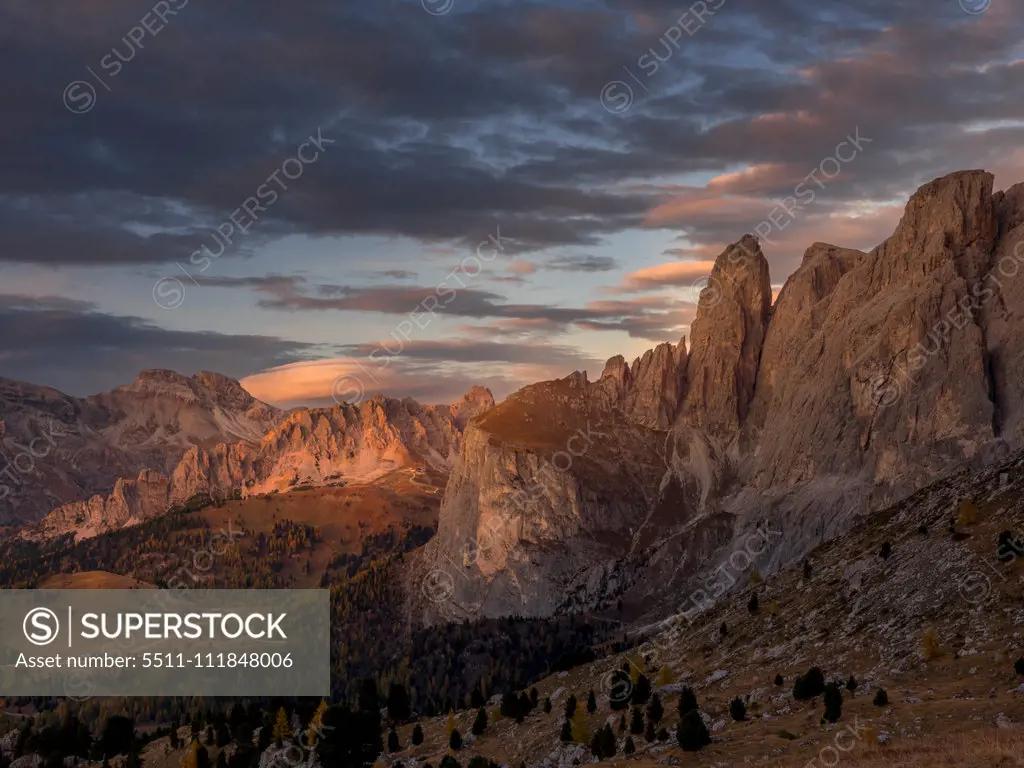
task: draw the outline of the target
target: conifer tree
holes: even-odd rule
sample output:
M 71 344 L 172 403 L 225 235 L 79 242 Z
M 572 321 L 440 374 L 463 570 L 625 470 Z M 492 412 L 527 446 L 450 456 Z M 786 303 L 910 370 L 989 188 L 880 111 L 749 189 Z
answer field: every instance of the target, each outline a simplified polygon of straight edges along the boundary
M 487 715 L 484 707 L 479 707 L 477 714 L 471 729 L 472 733 L 478 736 L 483 734 L 487 726 Z

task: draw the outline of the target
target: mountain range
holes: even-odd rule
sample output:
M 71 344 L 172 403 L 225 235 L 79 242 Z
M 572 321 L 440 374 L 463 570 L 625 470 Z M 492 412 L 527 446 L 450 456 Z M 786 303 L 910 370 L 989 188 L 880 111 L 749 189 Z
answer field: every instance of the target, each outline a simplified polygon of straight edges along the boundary
M 666 595 L 696 586 L 696 575 L 725 567 L 751 533 L 765 529 L 779 533 L 755 560 L 761 572 L 773 571 L 850 527 L 855 520 L 966 464 L 988 464 L 1022 441 L 1022 279 L 1017 276 L 1024 258 L 1024 183 L 993 194 L 993 176 L 983 171 L 964 171 L 928 182 L 912 196 L 893 235 L 868 253 L 815 242 L 772 304 L 769 268 L 758 240 L 748 235 L 719 255 L 700 301 L 688 344 L 664 344 L 628 365 L 613 357 L 594 383 L 582 374 L 525 388 L 470 424 L 442 504 L 438 535 L 427 547 L 424 567 L 440 572 L 452 596 L 426 608 L 427 620 L 479 614 L 545 616 L 564 610 L 596 609 L 616 598 L 639 613 L 666 611 Z M 450 562 L 464 563 L 459 579 L 444 575 Z
M 496 406 L 488 391 L 475 387 L 456 405 L 432 406 L 377 396 L 361 403 L 284 413 L 252 398 L 236 382 L 211 373 L 189 378 L 165 371 L 144 372 L 135 384 L 83 400 L 18 382 L 0 381 L 0 434 L 9 463 L 2 514 L 28 526 L 26 536 L 91 535 L 149 518 L 199 495 L 253 495 L 374 478 L 398 467 L 425 465 L 450 471 L 436 537 L 413 559 L 418 580 L 426 569 L 446 585 L 440 598 L 416 606 L 425 621 L 507 614 L 537 616 L 600 608 L 621 599 L 639 619 L 665 613 L 665 595 L 693 585 L 698 574 L 724 566 L 754 531 L 775 531 L 755 561 L 760 572 L 773 572 L 883 506 L 964 465 L 987 465 L 1020 444 L 1024 423 L 1020 264 L 1024 259 L 1024 184 L 993 193 L 993 175 L 979 170 L 954 173 L 922 186 L 912 197 L 894 234 L 869 253 L 815 242 L 773 303 L 770 270 L 759 239 L 747 235 L 721 253 L 701 294 L 689 339 L 656 347 L 631 363 L 613 356 L 595 382 L 583 372 L 524 388 Z M 29 473 L 16 466 L 21 446 L 40 447 Z

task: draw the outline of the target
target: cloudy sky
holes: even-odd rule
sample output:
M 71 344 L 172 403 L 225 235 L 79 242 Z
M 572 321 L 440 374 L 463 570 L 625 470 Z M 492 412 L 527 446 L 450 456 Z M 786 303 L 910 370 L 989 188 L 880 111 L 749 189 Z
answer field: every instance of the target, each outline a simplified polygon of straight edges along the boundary
M 1024 0 L 707 0 L 691 4 L 661 0 L 372 0 L 165 0 L 5 0 L 0 7 L 0 60 L 4 81 L 0 144 L 0 374 L 84 395 L 132 381 L 140 369 L 213 370 L 241 378 L 256 396 L 276 403 L 316 403 L 376 390 L 443 403 L 478 382 L 502 396 L 525 383 L 585 368 L 594 376 L 612 354 L 634 355 L 687 334 L 701 280 L 726 244 L 758 230 L 777 285 L 798 265 L 804 249 L 816 240 L 868 249 L 892 231 L 907 195 L 923 182 L 956 169 L 987 168 L 1001 189 L 1024 179 Z

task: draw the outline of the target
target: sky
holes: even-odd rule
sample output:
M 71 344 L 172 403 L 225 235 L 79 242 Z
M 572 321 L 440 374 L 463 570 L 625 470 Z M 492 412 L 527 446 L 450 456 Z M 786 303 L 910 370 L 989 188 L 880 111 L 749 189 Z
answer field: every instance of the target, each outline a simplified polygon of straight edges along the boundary
M 705 0 L 691 4 L 658 0 L 374 0 L 216 0 L 3 0 L 0 17 L 0 374 L 82 396 L 131 382 L 142 369 L 213 370 L 240 379 L 253 395 L 279 405 L 316 405 L 378 393 L 451 403 L 474 384 L 488 386 L 498 399 L 526 384 L 584 369 L 594 378 L 613 354 L 632 359 L 652 346 L 687 336 L 701 287 L 717 255 L 748 231 L 758 234 L 778 288 L 814 241 L 870 250 L 893 231 L 907 197 L 921 184 L 956 169 L 984 168 L 995 173 L 997 190 L 1024 180 L 1024 0 Z

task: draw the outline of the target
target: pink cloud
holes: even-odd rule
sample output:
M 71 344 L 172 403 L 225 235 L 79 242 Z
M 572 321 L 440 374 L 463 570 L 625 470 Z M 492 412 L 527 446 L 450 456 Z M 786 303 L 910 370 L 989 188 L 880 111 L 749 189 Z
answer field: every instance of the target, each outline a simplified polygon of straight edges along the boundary
M 627 293 L 653 290 L 671 286 L 692 286 L 697 279 L 707 276 L 711 271 L 714 265 L 712 260 L 700 261 L 675 261 L 643 268 L 626 275 L 620 285 L 609 291 L 613 293 Z
M 528 275 L 533 274 L 537 271 L 537 267 L 531 263 L 521 259 L 515 259 L 507 268 L 508 272 L 514 275 Z

